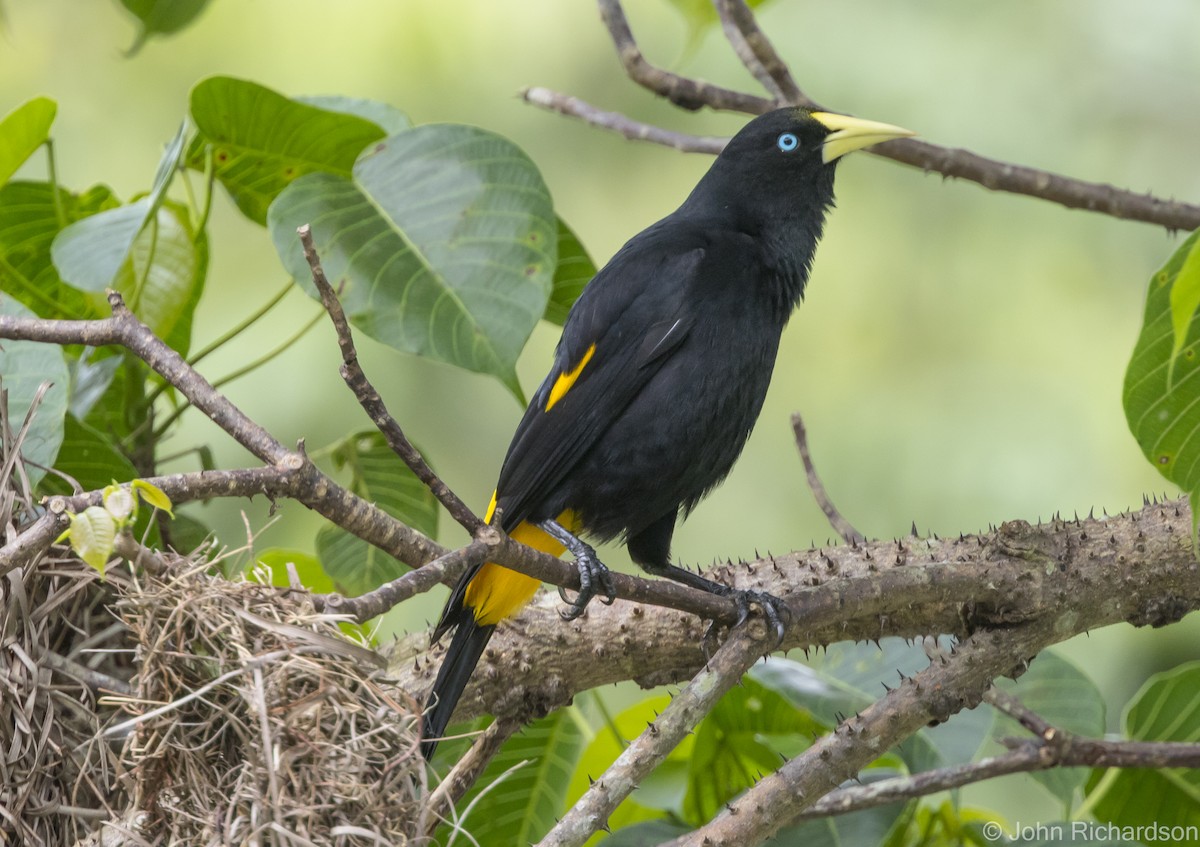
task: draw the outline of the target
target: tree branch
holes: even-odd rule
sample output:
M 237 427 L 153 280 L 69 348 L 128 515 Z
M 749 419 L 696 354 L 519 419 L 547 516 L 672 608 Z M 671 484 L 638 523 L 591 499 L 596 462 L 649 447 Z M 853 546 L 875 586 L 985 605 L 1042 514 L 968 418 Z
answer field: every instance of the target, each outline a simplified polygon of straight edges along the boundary
M 909 539 L 810 550 L 715 568 L 707 575 L 731 586 L 770 592 L 786 600 L 793 617 L 780 649 L 805 648 L 842 641 L 947 633 L 965 637 L 971 630 L 1050 623 L 1054 642 L 1118 621 L 1157 626 L 1167 624 L 1200 607 L 1200 576 L 1190 548 L 1190 514 L 1181 500 L 1114 517 L 1051 522 L 1037 527 L 1014 520 L 989 533 L 952 539 Z M 591 606 L 582 619 L 565 625 L 559 617 L 557 599 L 545 593 L 517 617 L 497 631 L 459 705 L 458 717 L 539 713 L 564 704 L 582 690 L 631 679 L 646 687 L 686 680 L 704 666 L 703 623 L 693 614 L 649 609 L 640 602 L 621 602 L 609 607 Z M 388 663 L 400 686 L 417 697 L 427 690 L 441 660 L 442 647 L 430 647 L 424 632 L 397 643 Z
M 886 779 L 867 785 L 846 787 L 831 792 L 794 817 L 793 823 L 846 814 L 961 787 L 1001 776 L 1072 766 L 1136 768 L 1200 767 L 1200 744 L 1090 740 L 1058 730 L 1060 740 L 1071 740 L 1069 745 L 1053 745 L 1034 740 L 1019 741 L 1011 752 L 973 762 L 920 773 L 911 776 Z
M 399 424 L 388 411 L 381 397 L 367 377 L 360 364 L 348 320 L 337 296 L 327 278 L 313 241 L 309 225 L 305 224 L 298 228 L 298 233 L 314 284 L 335 329 L 343 362 L 340 372 L 344 380 L 390 447 L 405 463 L 460 525 L 474 536 L 485 524 L 437 475 L 407 438 Z
M 754 15 L 744 0 L 714 0 L 726 36 L 742 63 L 747 68 L 772 96 L 775 101 L 812 108 L 816 105 L 803 93 L 794 80 L 787 65 L 779 55 L 770 41 L 758 26 Z
M 1151 223 L 1172 230 L 1192 230 L 1200 227 L 1200 205 L 1161 198 L 987 158 L 963 149 L 948 148 L 906 137 L 874 146 L 867 152 L 947 177 L 975 182 L 991 190 L 1024 195 L 1076 209 L 1082 209 L 1122 219 Z M 790 104 L 812 109 L 826 109 L 797 88 L 795 99 L 756 97 L 669 72 L 648 63 L 637 45 L 619 0 L 599 0 L 600 10 L 623 67 L 632 81 L 692 112 L 705 107 L 757 115 Z M 575 98 L 542 89 L 531 89 L 537 96 L 526 96 L 527 102 L 584 120 L 592 125 L 690 152 L 712 152 L 713 140 L 671 132 L 637 122 L 622 115 L 604 111 Z M 719 7 L 729 6 L 729 20 L 747 44 L 746 53 L 755 65 L 770 69 L 774 51 L 764 36 L 761 42 L 750 36 L 759 31 L 750 10 L 740 11 L 741 0 L 718 0 Z M 782 84 L 778 69 L 768 74 L 777 87 Z
M 579 847 L 598 831 L 607 828 L 606 822 L 618 805 L 658 766 L 695 726 L 738 681 L 762 654 L 764 642 L 751 635 L 748 626 L 744 625 L 734 630 L 701 671 L 672 699 L 670 704 L 644 732 L 624 749 L 617 759 L 539 843 L 539 847 Z
M 815 499 L 832 527 L 845 542 L 852 544 L 864 543 L 866 539 L 840 512 L 831 501 L 817 473 L 809 452 L 806 432 L 801 415 L 797 412 L 792 414 L 791 419 L 795 441 L 804 466 L 809 487 Z

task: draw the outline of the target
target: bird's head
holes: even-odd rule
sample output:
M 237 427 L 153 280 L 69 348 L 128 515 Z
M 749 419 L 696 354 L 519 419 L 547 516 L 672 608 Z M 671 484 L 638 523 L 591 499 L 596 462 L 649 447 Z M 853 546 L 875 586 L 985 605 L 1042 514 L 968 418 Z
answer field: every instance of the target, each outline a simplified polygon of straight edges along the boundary
M 833 202 L 833 174 L 836 163 L 847 153 L 891 139 L 915 134 L 900 127 L 839 114 L 792 107 L 772 111 L 754 119 L 732 138 L 696 189 L 708 209 L 726 208 L 749 223 L 752 218 L 771 220 L 818 216 Z

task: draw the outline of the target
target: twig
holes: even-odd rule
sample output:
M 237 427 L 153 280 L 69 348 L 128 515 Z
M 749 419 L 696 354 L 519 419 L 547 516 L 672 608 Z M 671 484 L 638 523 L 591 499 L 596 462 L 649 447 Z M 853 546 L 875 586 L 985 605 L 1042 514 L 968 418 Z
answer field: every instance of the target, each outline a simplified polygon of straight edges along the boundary
M 792 414 L 791 419 L 796 444 L 804 465 L 810 490 L 832 527 L 848 544 L 862 544 L 866 539 L 836 508 L 829 497 L 817 473 L 808 449 L 806 432 L 801 415 L 797 412 Z
M 476 781 L 504 744 L 521 726 L 520 721 L 509 719 L 497 719 L 475 741 L 469 750 L 454 766 L 429 797 L 422 810 L 423 814 L 431 815 L 434 819 L 426 825 L 426 836 L 431 837 L 444 818 Z
M 761 655 L 764 644 L 752 635 L 750 626 L 744 625 L 733 630 L 705 667 L 671 701 L 665 710 L 634 740 L 541 841 L 538 847 L 577 847 L 606 825 L 607 820 L 616 808 L 669 754 Z
M 619 0 L 599 0 L 599 9 L 626 72 L 634 81 L 682 108 L 693 111 L 705 107 L 758 114 L 770 111 L 775 105 L 774 101 L 746 94 L 675 74 L 652 65 L 646 60 L 635 40 Z
M 795 82 L 787 65 L 781 58 L 768 38 L 758 26 L 755 17 L 744 0 L 714 0 L 726 36 L 742 63 L 778 102 L 813 108 L 816 104 L 804 94 Z
M 1052 620 L 1041 620 L 1008 629 L 978 632 L 961 642 L 953 655 L 908 679 L 856 716 L 843 721 L 834 731 L 817 739 L 812 746 L 748 790 L 708 824 L 669 843 L 674 847 L 760 844 L 783 827 L 794 823 L 808 806 L 851 777 L 877 757 L 931 721 L 944 721 L 959 710 L 976 706 L 995 677 L 1012 672 L 1013 667 L 1059 638 Z
M 886 779 L 868 785 L 847 787 L 831 792 L 795 818 L 797 822 L 845 814 L 944 791 L 1002 776 L 1071 766 L 1133 768 L 1200 767 L 1200 744 L 1086 740 L 1058 729 L 1055 744 L 1034 740 L 1022 740 L 1011 752 L 973 762 L 920 773 L 911 776 Z
M 531 87 L 523 90 L 520 95 L 524 101 L 536 106 L 565 115 L 580 118 L 590 124 L 614 131 L 630 140 L 648 141 L 682 151 L 717 155 L 728 142 L 728 138 L 696 136 L 674 132 L 629 118 L 619 113 L 604 111 L 577 98 L 540 87 Z
M 348 615 L 362 623 L 389 610 L 410 597 L 426 592 L 439 583 L 453 584 L 467 568 L 485 561 L 492 549 L 491 545 L 481 541 L 476 541 L 464 547 L 451 551 L 424 565 L 357 597 L 351 598 L 336 594 L 312 596 L 312 600 L 317 611 L 333 614 Z
M 335 329 L 343 362 L 340 372 L 344 380 L 391 448 L 429 489 L 455 520 L 474 536 L 485 524 L 436 474 L 407 438 L 398 423 L 388 411 L 380 395 L 366 376 L 359 362 L 349 323 L 336 294 L 328 281 L 312 239 L 310 227 L 306 224 L 298 228 L 299 236 L 312 278 Z
M 1171 230 L 1191 230 L 1200 227 L 1200 206 L 1120 189 L 1110 185 L 1079 180 L 1033 168 L 990 159 L 962 149 L 947 148 L 910 138 L 889 141 L 871 148 L 868 152 L 948 177 L 973 181 L 991 190 L 1013 193 L 1053 202 L 1069 208 L 1084 209 L 1113 217 L 1159 225 Z M 638 48 L 619 0 L 599 0 L 600 10 L 625 71 L 634 82 L 690 111 L 706 107 L 758 115 L 784 105 L 785 101 L 757 97 L 674 74 L 650 64 Z M 532 100 L 536 104 L 583 119 L 594 125 L 624 133 L 618 126 L 629 119 L 619 116 L 617 121 L 604 117 L 607 113 L 585 104 L 564 102 L 565 94 L 542 99 L 555 102 L 552 106 Z M 690 150 L 690 136 L 673 137 L 669 146 Z M 812 109 L 825 108 L 800 92 L 799 104 Z M 654 132 L 638 129 L 646 140 L 658 141 Z

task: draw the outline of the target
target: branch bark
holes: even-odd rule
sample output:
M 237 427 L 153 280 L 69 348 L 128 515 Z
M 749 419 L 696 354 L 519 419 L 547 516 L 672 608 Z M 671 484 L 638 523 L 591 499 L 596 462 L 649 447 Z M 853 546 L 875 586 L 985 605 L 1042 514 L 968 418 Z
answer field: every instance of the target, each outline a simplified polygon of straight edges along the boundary
M 1154 224 L 1173 230 L 1192 230 L 1200 227 L 1200 205 L 1165 199 L 985 157 L 964 149 L 949 148 L 906 137 L 879 144 L 866 152 L 948 177 L 975 182 L 988 189 L 1033 197 L 1074 209 L 1082 209 L 1118 218 Z M 745 66 L 777 96 L 769 98 L 743 93 L 667 71 L 650 63 L 639 48 L 619 0 L 598 0 L 602 17 L 626 74 L 637 84 L 689 111 L 707 108 L 757 115 L 789 104 L 817 110 L 829 110 L 803 93 L 787 73 L 786 67 L 741 0 L 717 0 L 725 28 Z M 632 138 L 660 143 L 689 152 L 718 152 L 725 145 L 713 139 L 676 133 L 635 121 L 617 113 L 606 112 L 579 99 L 537 87 L 524 92 L 526 101 Z
M 844 640 L 869 640 L 891 635 L 912 638 L 940 632 L 966 637 L 973 631 L 1035 626 L 1050 633 L 1037 649 L 1091 629 L 1124 620 L 1136 625 L 1165 625 L 1200 607 L 1200 573 L 1190 547 L 1190 517 L 1185 501 L 1172 501 L 1115 517 L 1050 522 L 1036 527 L 1013 520 L 986 534 L 949 539 L 915 539 L 816 549 L 715 568 L 708 576 L 738 587 L 771 592 L 787 601 L 793 615 L 782 649 L 807 648 Z M 460 703 L 456 718 L 467 719 L 484 713 L 528 719 L 561 705 L 583 690 L 632 678 L 646 687 L 686 680 L 704 666 L 703 622 L 693 614 L 651 609 L 641 603 L 619 602 L 610 607 L 592 606 L 581 619 L 565 625 L 558 617 L 556 599 L 544 593 L 518 617 L 497 631 Z M 400 686 L 416 696 L 425 693 L 440 662 L 443 648 L 429 649 L 427 635 L 420 633 L 398 642 L 388 660 Z M 1007 648 L 998 642 L 993 649 L 999 656 Z

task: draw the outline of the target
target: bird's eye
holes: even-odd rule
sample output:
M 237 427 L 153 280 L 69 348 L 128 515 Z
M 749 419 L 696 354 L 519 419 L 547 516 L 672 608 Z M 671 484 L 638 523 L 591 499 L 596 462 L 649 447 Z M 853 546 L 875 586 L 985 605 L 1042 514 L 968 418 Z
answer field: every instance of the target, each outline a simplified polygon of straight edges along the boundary
M 798 140 L 796 135 L 789 132 L 785 132 L 778 137 L 777 141 L 777 145 L 782 152 L 789 152 L 795 150 L 798 145 Z

